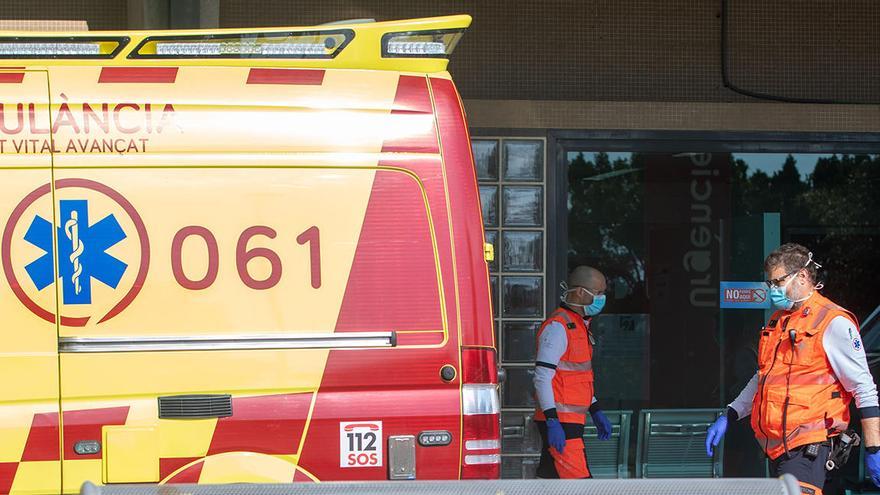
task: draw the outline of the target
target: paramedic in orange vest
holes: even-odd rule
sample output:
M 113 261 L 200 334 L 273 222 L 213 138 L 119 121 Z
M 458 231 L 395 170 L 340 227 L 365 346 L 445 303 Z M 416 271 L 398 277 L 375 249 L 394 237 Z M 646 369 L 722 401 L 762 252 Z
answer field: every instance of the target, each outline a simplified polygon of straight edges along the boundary
M 817 270 L 820 266 L 804 246 L 789 243 L 779 247 L 768 256 L 764 264 L 770 298 L 775 311 L 759 337 L 758 370 L 740 394 L 728 407 L 727 412 L 710 427 L 706 442 L 707 454 L 711 456 L 725 432 L 729 421 L 740 420 L 750 415 L 756 438 L 769 459 L 773 475 L 792 474 L 798 479 L 803 494 L 820 495 L 829 473 L 825 466 L 831 447 L 839 442 L 839 434 L 848 428 L 850 403 L 853 398 L 860 413 L 866 455 L 867 475 L 880 487 L 880 413 L 877 390 L 868 366 L 857 320 L 852 314 L 820 294 L 821 284 L 817 284 Z
M 592 267 L 580 266 L 572 271 L 563 287 L 562 303 L 542 325 L 537 336 L 537 353 L 534 383 L 538 405 L 535 420 L 542 438 L 542 452 L 536 477 L 572 479 L 591 478 L 583 440 L 584 428 L 588 411 L 597 428 L 599 440 L 608 440 L 611 435 L 611 424 L 599 407 L 594 395 L 592 361 L 594 340 L 590 330 L 590 319 L 601 312 L 605 303 L 606 280 L 602 273 Z

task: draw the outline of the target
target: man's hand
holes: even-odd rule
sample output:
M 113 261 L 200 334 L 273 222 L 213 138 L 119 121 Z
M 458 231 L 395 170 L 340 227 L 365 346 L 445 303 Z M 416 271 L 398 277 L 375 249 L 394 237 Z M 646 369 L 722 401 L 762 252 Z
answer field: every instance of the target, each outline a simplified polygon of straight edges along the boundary
M 565 447 L 566 440 L 564 431 L 558 419 L 548 418 L 546 423 L 547 427 L 549 445 L 560 453 L 562 453 Z
M 596 409 L 595 411 L 590 413 L 593 422 L 597 428 L 598 432 L 598 439 L 602 441 L 611 439 L 612 429 L 612 425 L 601 409 Z
M 866 459 L 867 475 L 871 480 L 875 486 L 880 487 L 880 452 L 872 453 L 866 453 Z
M 880 446 L 880 418 L 876 417 L 871 417 L 867 418 L 863 418 L 861 422 L 864 445 L 868 447 Z M 873 453 L 866 452 L 865 460 L 867 471 L 866 475 L 873 482 L 875 486 L 880 487 L 880 451 Z
M 714 453 L 714 448 L 718 446 L 725 434 L 728 426 L 728 419 L 726 415 L 721 415 L 708 429 L 705 444 L 707 456 L 712 457 Z

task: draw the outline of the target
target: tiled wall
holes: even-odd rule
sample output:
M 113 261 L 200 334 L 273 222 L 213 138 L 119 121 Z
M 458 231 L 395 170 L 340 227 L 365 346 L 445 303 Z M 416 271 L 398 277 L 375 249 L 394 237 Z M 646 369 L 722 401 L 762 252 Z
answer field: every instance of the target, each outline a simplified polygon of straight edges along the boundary
M 220 0 L 220 26 L 307 25 L 349 18 L 372 18 L 383 20 L 462 13 L 473 15 L 475 21 L 452 57 L 451 69 L 465 99 L 653 101 L 755 101 L 724 87 L 722 76 L 722 20 L 727 24 L 726 56 L 730 82 L 744 90 L 791 98 L 809 98 L 858 103 L 880 102 L 880 35 L 880 4 L 873 0 L 824 0 L 798 1 L 728 0 L 724 10 L 722 0 L 625 0 L 551 1 L 519 0 L 515 2 L 447 0 L 416 2 L 397 0 L 356 1 Z
M 23 20 L 72 21 L 87 21 L 88 30 L 113 30 L 126 29 L 128 25 L 126 0 L 1 0 L 0 5 L 0 20 L 7 21 Z M 59 26 L 68 29 L 74 26 L 81 26 L 81 22 L 76 22 L 60 24 L 56 22 L 41 23 L 37 22 L 30 22 L 17 26 L 10 26 L 11 23 L 3 23 L 3 29 L 12 29 L 17 27 L 30 30 L 44 30 L 51 31 L 58 30 Z
M 472 143 L 479 182 L 486 240 L 495 246 L 495 261 L 489 265 L 492 287 L 499 362 L 508 375 L 502 386 L 502 432 L 503 476 L 507 478 L 531 478 L 537 461 L 537 434 L 530 420 L 534 407 L 532 380 L 534 366 L 536 333 L 545 315 L 546 253 L 546 141 L 540 138 L 482 137 L 473 139 Z

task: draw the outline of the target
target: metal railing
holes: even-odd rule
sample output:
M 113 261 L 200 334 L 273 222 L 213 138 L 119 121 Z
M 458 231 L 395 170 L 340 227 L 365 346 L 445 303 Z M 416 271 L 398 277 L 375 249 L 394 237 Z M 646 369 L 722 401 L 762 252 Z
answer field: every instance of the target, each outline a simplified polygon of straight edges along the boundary
M 791 474 L 775 479 L 677 479 L 567 480 L 501 480 L 479 481 L 433 481 L 322 483 L 260 484 L 188 485 L 124 485 L 96 486 L 87 482 L 82 488 L 81 495 L 500 495 L 717 495 L 799 495 L 800 489 L 797 481 Z

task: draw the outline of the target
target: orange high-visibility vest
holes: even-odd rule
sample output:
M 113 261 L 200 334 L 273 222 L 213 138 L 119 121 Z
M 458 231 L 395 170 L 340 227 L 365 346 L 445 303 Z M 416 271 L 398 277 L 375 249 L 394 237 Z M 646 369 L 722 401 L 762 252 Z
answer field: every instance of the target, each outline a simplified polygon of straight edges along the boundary
M 552 383 L 555 405 L 560 422 L 584 424 L 594 393 L 593 382 L 592 359 L 593 347 L 589 337 L 589 325 L 578 313 L 559 307 L 542 325 L 537 335 L 538 341 L 545 328 L 552 322 L 558 322 L 565 328 L 567 337 L 567 348 L 560 358 Z M 535 420 L 546 420 L 545 415 L 538 404 L 535 416 Z
M 852 321 L 858 332 L 858 323 L 854 315 L 815 292 L 797 311 L 776 311 L 761 333 L 758 358 L 759 374 L 758 388 L 753 402 L 751 423 L 757 439 L 770 459 L 778 458 L 784 452 L 806 444 L 821 442 L 847 428 L 849 421 L 849 405 L 852 398 L 837 378 L 827 359 L 822 339 L 829 323 L 837 316 L 843 316 Z M 792 344 L 791 330 L 795 330 Z

